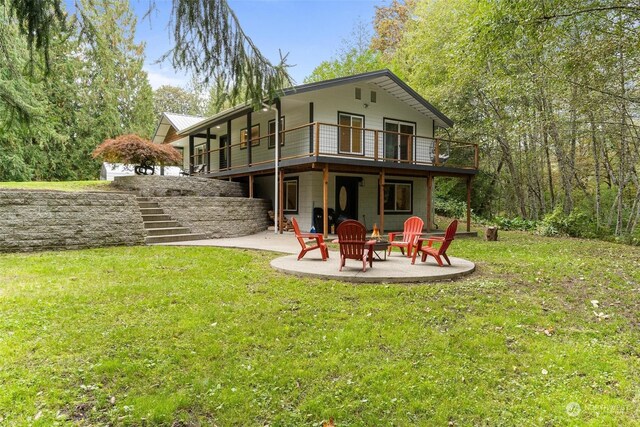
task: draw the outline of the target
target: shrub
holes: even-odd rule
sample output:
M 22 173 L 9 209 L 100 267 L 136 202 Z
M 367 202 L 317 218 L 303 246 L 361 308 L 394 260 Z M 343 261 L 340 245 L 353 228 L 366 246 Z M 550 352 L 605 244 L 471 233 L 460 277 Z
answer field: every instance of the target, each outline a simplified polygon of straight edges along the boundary
M 493 221 L 500 229 L 507 230 L 518 230 L 529 231 L 534 230 L 538 226 L 537 222 L 533 220 L 529 220 L 518 217 L 514 218 L 508 218 L 496 216 Z
M 153 166 L 158 163 L 175 164 L 183 160 L 180 152 L 170 145 L 166 144 L 162 145 L 153 143 L 138 136 L 133 134 L 129 134 L 120 136 L 114 139 L 107 139 L 94 150 L 92 154 L 94 158 L 100 157 L 108 162 L 115 162 L 138 165 L 136 168 L 136 174 L 147 174 L 150 170 L 153 175 Z
M 436 214 L 449 218 L 461 218 L 466 216 L 466 203 L 462 201 L 458 201 L 449 199 L 435 198 L 434 203 L 434 207 Z
M 557 208 L 551 213 L 546 215 L 538 227 L 538 233 L 545 236 L 565 235 L 573 237 L 584 237 L 589 238 L 600 237 L 598 231 L 592 217 L 583 212 L 576 210 L 567 215 L 563 212 L 561 208 Z

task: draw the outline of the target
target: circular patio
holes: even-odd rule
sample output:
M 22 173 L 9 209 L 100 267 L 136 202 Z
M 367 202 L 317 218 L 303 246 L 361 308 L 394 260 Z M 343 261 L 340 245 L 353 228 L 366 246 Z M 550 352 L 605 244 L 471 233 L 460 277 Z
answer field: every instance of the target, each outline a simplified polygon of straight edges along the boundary
M 319 254 L 311 253 L 298 261 L 296 255 L 290 255 L 277 258 L 271 261 L 271 266 L 276 270 L 301 277 L 310 277 L 359 283 L 403 283 L 430 282 L 456 279 L 471 274 L 475 269 L 475 264 L 471 262 L 460 258 L 450 257 L 452 265 L 439 267 L 433 258 L 429 258 L 424 264 L 418 258 L 415 264 L 411 265 L 411 259 L 394 252 L 384 260 L 374 259 L 372 269 L 367 264 L 367 270 L 362 272 L 362 263 L 355 260 L 347 260 L 344 268 L 339 272 L 340 256 L 338 252 L 330 252 L 330 258 L 323 262 Z

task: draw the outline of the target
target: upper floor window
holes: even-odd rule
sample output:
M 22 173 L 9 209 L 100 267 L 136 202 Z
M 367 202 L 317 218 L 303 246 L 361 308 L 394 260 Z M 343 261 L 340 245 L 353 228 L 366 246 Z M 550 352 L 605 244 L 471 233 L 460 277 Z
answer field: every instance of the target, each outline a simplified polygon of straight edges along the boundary
M 411 161 L 412 156 L 416 123 L 388 119 L 384 119 L 384 159 L 389 160 Z
M 269 136 L 268 147 L 270 149 L 274 148 L 276 144 L 275 140 L 276 140 L 275 136 L 276 132 L 275 125 L 275 119 L 268 121 L 268 132 Z M 279 138 L 280 146 L 284 146 L 285 139 L 285 135 L 283 131 L 285 127 L 285 121 L 284 117 L 281 117 L 279 129 L 280 133 Z
M 339 149 L 339 153 L 364 155 L 364 116 L 347 113 L 339 113 L 338 115 L 339 133 L 338 131 L 339 139 L 338 143 Z
M 195 147 L 194 148 L 194 165 L 202 165 L 207 163 L 206 160 L 206 144 L 202 144 Z
M 260 126 L 261 125 L 257 124 L 252 126 L 251 131 L 251 135 L 252 147 L 259 145 L 260 141 Z M 247 129 L 245 128 L 240 130 L 240 149 L 247 149 Z

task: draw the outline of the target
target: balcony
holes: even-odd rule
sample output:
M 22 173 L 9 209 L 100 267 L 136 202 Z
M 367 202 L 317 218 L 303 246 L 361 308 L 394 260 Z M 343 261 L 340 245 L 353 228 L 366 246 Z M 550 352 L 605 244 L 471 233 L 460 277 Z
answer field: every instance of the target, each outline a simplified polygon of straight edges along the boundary
M 477 144 L 378 130 L 316 122 L 280 131 L 280 141 L 281 147 L 279 159 L 283 164 L 290 163 L 348 161 L 372 167 L 437 168 L 474 170 L 478 169 L 479 152 Z M 275 134 L 268 134 L 252 140 L 250 151 L 246 141 L 211 149 L 208 153 L 210 163 L 205 172 L 210 175 L 228 174 L 249 168 L 265 170 L 274 166 Z M 207 157 L 207 151 L 198 155 L 191 155 L 191 165 L 202 164 Z

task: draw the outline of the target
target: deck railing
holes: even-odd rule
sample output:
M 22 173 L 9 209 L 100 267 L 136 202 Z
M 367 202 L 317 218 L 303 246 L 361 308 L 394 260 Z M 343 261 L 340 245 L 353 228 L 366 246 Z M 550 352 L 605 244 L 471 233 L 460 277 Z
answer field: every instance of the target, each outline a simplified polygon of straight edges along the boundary
M 478 169 L 479 153 L 477 144 L 422 136 L 317 122 L 307 124 L 281 131 L 280 138 L 281 149 L 279 159 L 286 160 L 316 156 L 359 159 L 374 162 L 383 162 L 469 169 Z M 250 160 L 246 142 L 230 144 L 226 146 L 209 150 L 207 154 L 211 160 L 211 169 L 203 172 L 219 172 L 274 163 L 275 134 L 267 134 L 251 141 L 252 146 Z M 192 155 L 190 160 L 193 165 L 196 156 Z

